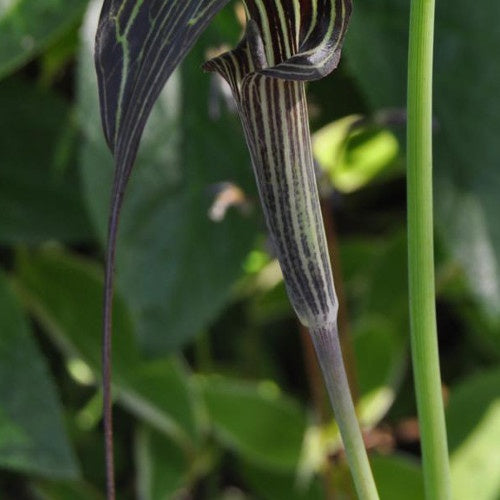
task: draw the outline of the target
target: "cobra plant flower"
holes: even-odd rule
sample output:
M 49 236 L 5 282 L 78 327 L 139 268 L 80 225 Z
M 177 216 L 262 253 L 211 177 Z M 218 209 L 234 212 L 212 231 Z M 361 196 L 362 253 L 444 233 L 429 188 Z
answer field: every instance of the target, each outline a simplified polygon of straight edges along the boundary
M 351 10 L 351 0 L 245 0 L 248 21 L 245 35 L 236 49 L 206 63 L 204 69 L 219 73 L 229 83 L 235 99 L 249 150 L 266 220 L 283 273 L 290 300 L 301 322 L 310 329 L 342 436 L 359 497 L 371 499 L 377 496 L 347 382 L 341 354 L 336 324 L 338 304 L 335 292 L 314 173 L 304 82 L 321 78 L 337 67 Z M 134 161 L 143 129 L 152 107 L 165 82 L 216 12 L 226 4 L 228 0 L 106 0 L 101 15 L 96 42 L 96 60 L 104 131 L 116 163 L 109 228 L 105 289 L 103 367 L 105 429 L 107 449 L 108 497 L 114 498 L 110 384 L 111 306 L 113 282 L 113 267 L 118 219 L 124 192 Z

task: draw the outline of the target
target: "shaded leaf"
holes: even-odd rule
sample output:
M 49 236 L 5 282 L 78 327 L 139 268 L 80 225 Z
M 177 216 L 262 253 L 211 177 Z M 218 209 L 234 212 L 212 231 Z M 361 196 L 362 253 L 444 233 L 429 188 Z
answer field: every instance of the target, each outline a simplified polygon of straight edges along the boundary
M 70 122 L 69 108 L 61 99 L 47 91 L 42 91 L 20 79 L 10 79 L 0 83 L 0 149 L 3 155 L 0 164 L 0 242 L 6 244 L 23 242 L 34 243 L 50 239 L 74 242 L 90 239 L 92 234 L 80 192 L 78 179 L 74 167 L 75 143 L 65 143 L 65 133 L 75 129 Z
M 144 500 L 161 500 L 172 497 L 173 493 L 184 485 L 189 465 L 183 452 L 171 441 L 149 428 L 143 426 L 138 429 L 135 444 L 135 458 L 137 470 L 137 498 Z
M 260 467 L 251 463 L 244 463 L 242 466 L 242 473 L 246 482 L 253 492 L 260 498 L 264 500 L 320 500 L 324 498 L 323 492 L 316 478 L 307 484 L 301 484 L 300 480 L 294 473 L 271 470 L 267 468 Z
M 91 485 L 81 481 L 63 482 L 44 481 L 36 484 L 33 488 L 37 496 L 36 498 L 42 500 L 104 500 L 104 495 L 99 492 L 96 488 Z
M 17 268 L 21 290 L 27 305 L 57 345 L 67 354 L 80 357 L 90 366 L 98 378 L 101 360 L 101 334 L 100 313 L 102 309 L 103 278 L 101 272 L 95 265 L 59 251 L 49 250 L 32 254 L 22 254 L 18 257 Z M 186 443 L 195 438 L 197 430 L 192 411 L 192 397 L 186 371 L 180 363 L 171 359 L 162 359 L 152 362 L 143 361 L 136 345 L 128 312 L 122 300 L 118 296 L 115 300 L 115 330 L 120 339 L 116 344 L 114 352 L 115 356 L 114 379 L 118 401 L 139 417 L 149 422 L 158 429 Z
M 400 500 L 403 498 L 406 500 L 421 500 L 425 497 L 423 476 L 421 468 L 416 460 L 402 455 L 395 454 L 390 456 L 371 456 L 370 461 L 380 497 L 382 500 Z
M 0 462 L 0 466 L 19 471 L 54 478 L 75 478 L 78 474 L 78 467 L 66 436 L 61 411 L 54 386 L 45 362 L 32 337 L 28 323 L 16 298 L 11 291 L 4 275 L 0 272 Z
M 0 6 L 0 78 L 16 69 L 31 59 L 49 44 L 60 36 L 77 21 L 83 13 L 88 0 L 4 0 Z
M 280 395 L 279 390 L 273 383 L 252 384 L 214 376 L 200 379 L 200 385 L 210 418 L 219 438 L 230 447 L 242 454 L 247 460 L 281 470 L 294 470 L 298 464 L 306 425 L 305 415 L 293 401 Z
M 392 405 L 403 376 L 407 360 L 407 340 L 405 336 L 406 332 L 398 331 L 395 325 L 383 317 L 368 316 L 364 318 L 364 323 L 358 324 L 354 332 L 354 345 L 357 373 L 357 379 L 360 393 L 360 397 L 357 408 L 360 420 L 364 427 L 373 427 L 382 419 Z

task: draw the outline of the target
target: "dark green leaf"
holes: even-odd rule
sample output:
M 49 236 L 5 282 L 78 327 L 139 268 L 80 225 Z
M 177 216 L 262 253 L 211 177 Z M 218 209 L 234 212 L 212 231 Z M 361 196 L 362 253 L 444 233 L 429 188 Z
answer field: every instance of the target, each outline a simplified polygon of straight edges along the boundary
M 60 408 L 52 381 L 45 362 L 32 337 L 27 320 L 16 298 L 11 291 L 4 275 L 0 272 L 0 462 L 0 466 L 16 470 L 54 478 L 75 478 L 78 474 L 78 468 L 72 451 L 67 440 Z
M 121 222 L 117 260 L 117 278 L 118 288 L 129 305 L 141 346 L 151 354 L 158 355 L 182 346 L 203 329 L 222 308 L 231 296 L 231 286 L 241 272 L 243 260 L 256 236 L 255 220 L 231 209 L 223 221 L 214 224 L 207 216 L 212 200 L 209 187 L 220 181 L 232 181 L 246 190 L 253 182 L 239 127 L 234 118 L 225 112 L 218 118 L 210 118 L 208 111 L 210 102 L 210 78 L 199 70 L 207 48 L 216 37 L 218 22 L 207 38 L 201 40 L 180 71 L 173 75 L 160 97 L 145 131 L 133 181 L 128 189 Z M 113 165 L 100 131 L 96 124 L 99 119 L 96 84 L 91 65 L 91 55 L 98 3 L 92 3 L 84 32 L 84 48 L 81 59 L 79 103 L 86 140 L 82 158 L 82 171 L 90 210 L 101 235 L 105 239 Z
M 500 103 L 496 82 L 500 81 L 500 61 L 494 49 L 500 45 L 500 33 L 497 27 L 497 20 L 500 15 L 500 3 L 495 0 L 484 0 L 478 9 L 471 10 L 469 0 L 444 0 L 437 3 L 435 57 L 435 99 L 434 106 L 437 131 L 435 135 L 435 178 L 436 224 L 454 256 L 460 261 L 477 296 L 490 314 L 499 317 L 500 309 L 500 227 L 498 223 L 500 182 L 498 159 L 500 155 L 499 126 Z M 405 106 L 406 68 L 409 4 L 400 0 L 386 0 L 382 2 L 368 1 L 359 3 L 349 34 L 347 46 L 349 65 L 358 77 L 360 85 L 375 108 Z
M 19 252 L 17 259 L 17 276 L 22 287 L 27 304 L 53 337 L 53 341 L 68 354 L 80 356 L 93 367 L 98 367 L 100 363 L 100 317 L 102 293 L 102 276 L 100 270 L 94 263 L 73 257 L 58 249 L 49 249 L 39 252 Z M 138 365 L 139 358 L 128 313 L 122 301 L 118 297 L 115 304 L 117 309 L 115 328 L 120 341 L 115 348 L 117 380 L 120 373 L 125 373 Z
M 366 316 L 363 323 L 358 324 L 355 329 L 354 346 L 356 359 L 357 377 L 360 394 L 360 399 L 358 403 L 358 410 L 360 419 L 364 426 L 371 427 L 377 424 L 391 407 L 402 379 L 407 359 L 407 341 L 403 331 L 397 329 L 397 326 L 386 318 L 374 316 Z
M 137 431 L 135 447 L 135 455 L 137 471 L 137 498 L 144 500 L 163 500 L 172 497 L 176 490 L 185 484 L 188 465 L 185 455 L 172 441 L 144 426 Z
M 18 257 L 18 274 L 23 295 L 29 307 L 57 345 L 68 355 L 81 357 L 98 376 L 101 360 L 101 317 L 103 284 L 102 273 L 95 265 L 57 251 L 46 251 L 30 255 L 23 254 Z M 161 359 L 154 362 L 146 362 L 141 359 L 136 345 L 128 312 L 118 296 L 115 301 L 115 333 L 119 338 L 114 350 L 114 378 L 118 400 L 138 416 L 148 421 L 157 428 L 185 442 L 196 437 L 196 424 L 193 417 L 191 388 L 187 379 L 188 375 L 182 365 L 174 360 Z
M 235 449 L 250 461 L 280 470 L 295 470 L 300 456 L 306 425 L 305 415 L 295 403 L 279 394 L 279 389 L 272 383 L 251 384 L 217 377 L 201 379 L 201 387 L 210 418 L 220 439 L 230 447 Z
M 384 500 L 421 500 L 425 498 L 424 491 L 424 484 L 422 471 L 417 461 L 411 458 L 401 455 L 396 454 L 389 456 L 374 456 L 370 458 L 370 461 L 380 497 Z
M 91 230 L 82 201 L 74 163 L 75 152 L 74 141 L 65 142 L 67 132 L 76 131 L 70 120 L 69 107 L 53 94 L 43 91 L 18 79 L 10 79 L 0 83 L 0 149 L 1 153 L 0 170 L 0 243 L 8 244 L 21 242 L 36 243 L 49 239 L 55 239 L 74 242 L 91 238 Z
M 321 500 L 325 497 L 318 480 L 315 478 L 306 484 L 302 484 L 296 474 L 289 472 L 283 472 L 256 466 L 255 464 L 245 463 L 242 468 L 243 477 L 254 493 L 258 495 L 258 498 L 265 500 Z
M 33 57 L 75 23 L 83 13 L 87 0 L 5 0 L 0 5 L 0 78 L 19 67 Z
M 397 232 L 385 243 L 378 257 L 372 263 L 369 287 L 363 306 L 366 312 L 375 315 L 383 316 L 391 321 L 404 339 L 409 330 L 408 307 L 407 254 L 407 246 L 406 233 Z
M 90 485 L 81 481 L 63 482 L 44 481 L 36 484 L 33 488 L 36 494 L 36 498 L 42 500 L 104 500 L 104 496 L 97 489 Z

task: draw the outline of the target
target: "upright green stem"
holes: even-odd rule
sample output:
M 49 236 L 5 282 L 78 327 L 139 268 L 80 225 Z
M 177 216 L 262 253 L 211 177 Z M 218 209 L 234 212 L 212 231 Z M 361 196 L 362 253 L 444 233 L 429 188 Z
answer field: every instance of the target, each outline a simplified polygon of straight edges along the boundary
M 450 498 L 449 464 L 438 352 L 435 305 L 435 293 L 433 245 L 432 157 L 432 87 L 434 18 L 435 0 L 411 0 L 408 87 L 408 171 L 407 176 L 408 216 L 409 283 L 412 356 L 419 417 L 426 493 L 427 499 L 445 500 Z
M 379 498 L 371 470 L 351 395 L 344 365 L 338 333 L 336 325 L 323 328 L 316 328 L 311 331 L 312 338 L 324 377 L 334 412 L 336 421 L 339 427 L 356 490 L 360 500 L 378 500 Z

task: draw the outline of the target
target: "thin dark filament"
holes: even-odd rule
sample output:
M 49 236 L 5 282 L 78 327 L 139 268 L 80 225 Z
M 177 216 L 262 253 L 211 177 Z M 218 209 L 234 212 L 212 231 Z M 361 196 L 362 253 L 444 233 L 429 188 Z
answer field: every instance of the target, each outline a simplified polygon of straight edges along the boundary
M 104 298 L 102 352 L 102 379 L 103 401 L 103 415 L 105 446 L 106 488 L 107 499 L 112 500 L 116 499 L 115 485 L 114 462 L 113 427 L 112 394 L 111 388 L 112 372 L 112 315 L 114 284 L 114 266 L 117 234 L 120 210 L 123 197 L 119 185 L 119 181 L 116 177 L 112 193 L 108 232 L 108 240 L 106 256 Z

